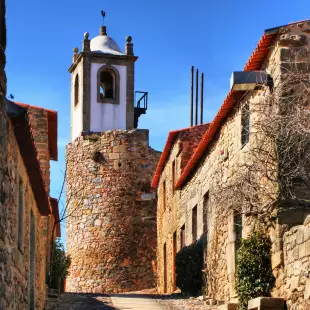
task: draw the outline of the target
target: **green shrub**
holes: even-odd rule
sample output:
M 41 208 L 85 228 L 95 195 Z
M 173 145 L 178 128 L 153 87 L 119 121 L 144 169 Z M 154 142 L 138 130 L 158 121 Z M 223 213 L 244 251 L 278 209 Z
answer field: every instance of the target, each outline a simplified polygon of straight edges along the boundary
M 245 310 L 250 299 L 261 296 L 269 296 L 274 283 L 275 279 L 272 273 L 271 260 L 271 243 L 269 238 L 257 232 L 250 236 L 250 238 L 242 240 L 241 245 L 237 253 L 237 291 L 239 299 L 239 310 Z
M 59 284 L 62 279 L 65 279 L 68 274 L 68 270 L 70 266 L 71 262 L 71 260 L 70 256 L 65 253 L 63 245 L 60 240 L 61 239 L 57 238 L 53 245 L 53 249 L 51 274 L 51 278 L 52 288 L 58 289 Z
M 182 293 L 187 295 L 196 296 L 200 294 L 202 289 L 202 279 L 203 259 L 203 245 L 201 241 L 195 243 L 180 250 L 176 255 L 176 284 L 179 289 L 181 289 Z

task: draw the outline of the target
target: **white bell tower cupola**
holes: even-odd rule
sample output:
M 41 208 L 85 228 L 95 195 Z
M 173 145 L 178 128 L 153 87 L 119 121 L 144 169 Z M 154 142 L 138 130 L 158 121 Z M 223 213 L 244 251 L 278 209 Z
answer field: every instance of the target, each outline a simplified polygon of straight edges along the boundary
M 124 54 L 113 39 L 107 35 L 106 26 L 100 26 L 100 35 L 90 40 L 88 32 L 84 34 L 82 50 L 79 52 L 78 48 L 74 48 L 73 62 L 69 69 L 71 76 L 71 142 L 83 134 L 94 132 L 104 132 L 109 130 L 118 129 L 129 130 L 137 127 L 137 122 L 138 118 L 141 114 L 145 114 L 146 108 L 142 112 L 139 104 L 140 111 L 136 110 L 134 104 L 134 65 L 138 57 L 134 56 L 132 39 L 129 35 L 126 39 Z

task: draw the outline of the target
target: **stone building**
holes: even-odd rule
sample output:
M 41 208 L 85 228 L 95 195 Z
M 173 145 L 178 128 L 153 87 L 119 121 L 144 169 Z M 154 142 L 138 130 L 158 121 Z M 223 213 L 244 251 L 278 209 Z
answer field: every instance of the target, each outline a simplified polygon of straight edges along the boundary
M 52 199 L 49 195 L 49 159 L 57 159 L 57 114 L 53 111 L 49 111 L 36 107 L 25 107 L 25 105 L 8 101 L 2 97 L 1 107 L 2 111 L 1 118 L 1 171 L 0 175 L 1 185 L 0 223 L 1 237 L 1 252 L 0 273 L 2 274 L 0 283 L 1 293 L 0 305 L 2 309 L 43 309 L 46 296 L 46 276 L 49 270 L 49 263 L 51 239 L 61 235 L 59 223 L 55 223 L 54 235 L 52 236 L 53 227 L 58 211 L 58 203 L 52 203 Z M 48 121 L 48 114 L 52 115 L 54 124 Z
M 67 146 L 66 156 L 67 166 L 66 182 L 67 194 L 67 221 L 66 225 L 67 251 L 71 256 L 72 262 L 66 284 L 67 291 L 93 293 L 130 291 L 153 287 L 155 283 L 156 237 L 156 193 L 149 186 L 159 158 L 160 153 L 150 148 L 148 130 L 137 128 L 139 115 L 145 114 L 147 107 L 147 93 L 144 93 L 135 106 L 134 75 L 134 65 L 138 57 L 134 56 L 132 37 L 126 37 L 125 53 L 123 53 L 113 39 L 107 35 L 106 26 L 101 26 L 99 36 L 89 40 L 89 34 L 85 33 L 81 52 L 74 48 L 73 62 L 69 70 L 71 74 L 71 142 Z
M 258 171 L 249 177 L 259 181 L 262 191 L 241 187 L 241 176 L 244 171 L 252 171 L 263 152 L 257 157 L 253 157 L 254 151 L 262 140 L 270 153 L 270 158 L 275 158 L 273 153 L 279 152 L 279 145 L 272 145 L 270 137 L 259 133 L 255 123 L 267 128 L 268 115 L 262 115 L 261 104 L 271 97 L 278 103 L 282 105 L 290 99 L 277 94 L 284 94 L 283 83 L 292 73 L 302 75 L 306 84 L 309 73 L 309 45 L 310 21 L 304 21 L 266 30 L 242 72 L 233 73 L 231 89 L 211 124 L 168 133 L 168 139 L 151 184 L 158 192 L 157 218 L 158 240 L 157 262 L 158 266 L 158 292 L 174 292 L 175 285 L 174 256 L 181 248 L 197 241 L 203 234 L 206 240 L 204 254 L 206 283 L 205 294 L 215 302 L 222 303 L 237 302 L 235 281 L 236 273 L 236 252 L 241 238 L 245 238 L 257 228 L 262 229 L 269 235 L 272 243 L 271 257 L 273 273 L 276 280 L 272 295 L 285 298 L 290 309 L 301 309 L 309 299 L 310 283 L 308 277 L 308 271 L 310 262 L 309 231 L 309 220 L 305 219 L 310 209 L 305 207 L 308 190 L 301 186 L 298 194 L 293 187 L 291 199 L 283 199 L 284 187 L 280 184 L 275 185 L 264 175 L 271 171 L 281 180 L 284 164 L 271 159 L 266 166 L 266 171 Z M 246 204 L 240 197 L 253 198 L 251 191 L 260 197 L 255 197 L 256 210 L 250 203 Z M 302 96 L 300 85 L 295 82 L 294 87 L 289 89 L 289 93 Z M 184 161 L 186 144 L 193 141 L 190 157 Z M 185 134 L 199 130 L 199 141 L 194 141 L 191 136 Z M 239 191 L 228 192 L 237 184 L 240 186 Z M 309 104 L 308 92 L 304 103 Z M 264 224 L 262 218 L 268 218 Z
M 49 172 L 49 159 L 57 160 L 57 113 L 39 108 L 11 102 L 5 99 L 6 93 L 5 60 L 6 31 L 5 24 L 5 2 L 1 0 L 0 5 L 0 151 L 0 309 L 43 309 L 46 295 L 46 275 L 49 269 L 49 262 L 51 238 L 55 238 L 60 235 L 60 225 L 56 223 L 56 228 L 52 237 L 53 226 L 58 215 L 58 204 L 57 200 L 52 203 L 49 194 L 50 177 Z

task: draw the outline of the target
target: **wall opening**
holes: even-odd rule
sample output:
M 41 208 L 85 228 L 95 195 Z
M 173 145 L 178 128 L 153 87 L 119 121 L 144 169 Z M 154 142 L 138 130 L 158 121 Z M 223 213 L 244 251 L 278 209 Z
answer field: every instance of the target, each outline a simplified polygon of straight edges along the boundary
M 250 115 L 249 102 L 247 102 L 243 105 L 241 113 L 241 142 L 243 148 L 249 141 L 250 125 Z
M 197 204 L 192 210 L 192 240 L 194 243 L 197 239 Z
M 180 249 L 183 249 L 185 246 L 185 224 L 181 227 L 180 234 Z
M 163 193 L 162 198 L 163 196 L 163 202 L 162 202 L 163 204 L 163 208 L 164 212 L 167 206 L 167 197 L 166 184 L 166 180 L 164 180 L 163 183 Z
M 115 78 L 114 73 L 110 70 L 103 70 L 100 74 L 100 80 L 99 87 L 100 99 L 111 99 L 115 100 L 115 93 L 116 95 L 115 86 Z
M 173 249 L 172 253 L 173 263 L 173 288 L 175 291 L 177 287 L 176 286 L 176 262 L 177 246 L 177 235 L 176 230 L 173 234 Z
M 175 159 L 172 163 L 172 192 L 174 195 L 175 190 L 176 174 L 176 164 Z
M 238 213 L 234 213 L 234 228 L 235 242 L 235 246 L 236 264 L 237 262 L 237 253 L 239 248 L 241 244 L 242 234 L 242 214 Z
M 77 106 L 79 102 L 79 75 L 77 74 L 75 78 L 74 89 L 74 106 Z
M 164 284 L 164 293 L 167 293 L 167 253 L 166 244 L 165 242 L 163 249 L 163 253 L 164 269 L 164 280 L 163 278 Z

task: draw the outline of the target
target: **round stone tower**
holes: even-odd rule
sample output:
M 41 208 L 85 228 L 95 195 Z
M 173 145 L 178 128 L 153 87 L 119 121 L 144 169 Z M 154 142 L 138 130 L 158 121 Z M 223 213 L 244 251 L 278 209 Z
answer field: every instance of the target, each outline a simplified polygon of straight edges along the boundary
M 82 51 L 74 50 L 73 63 L 69 70 L 71 74 L 71 143 L 67 144 L 66 157 L 67 164 L 66 181 L 67 209 L 66 237 L 67 241 L 67 251 L 71 256 L 72 261 L 65 288 L 70 292 L 100 293 L 133 291 L 155 286 L 156 228 L 156 196 L 150 185 L 160 154 L 149 146 L 148 130 L 137 129 L 138 119 L 141 114 L 145 114 L 147 107 L 147 93 L 139 93 L 141 98 L 135 107 L 134 100 L 134 64 L 137 58 L 133 53 L 132 39 L 128 36 L 124 55 L 113 39 L 107 36 L 106 27 L 101 27 L 99 36 L 89 41 L 89 34 L 85 32 Z

